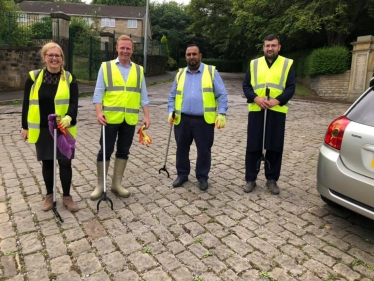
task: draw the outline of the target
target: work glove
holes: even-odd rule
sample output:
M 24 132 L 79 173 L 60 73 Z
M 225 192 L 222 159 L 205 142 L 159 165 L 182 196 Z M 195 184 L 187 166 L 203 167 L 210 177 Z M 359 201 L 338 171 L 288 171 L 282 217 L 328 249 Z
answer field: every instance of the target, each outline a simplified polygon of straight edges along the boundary
M 219 114 L 216 118 L 215 125 L 217 129 L 224 128 L 225 128 L 226 122 L 226 116 L 221 114 Z
M 178 120 L 179 116 L 180 115 L 178 115 L 173 112 L 172 111 L 169 115 L 168 119 L 168 123 L 170 124 L 174 124 L 174 122 Z M 174 119 L 173 117 L 174 114 Z
M 139 134 L 139 143 L 143 144 L 144 145 L 149 146 L 152 142 L 152 138 L 147 134 L 145 129 L 145 125 L 144 125 L 138 130 L 137 134 Z
M 70 116 L 66 115 L 64 115 L 66 116 L 62 118 L 58 123 L 59 126 L 63 128 L 66 128 L 70 126 L 72 119 Z

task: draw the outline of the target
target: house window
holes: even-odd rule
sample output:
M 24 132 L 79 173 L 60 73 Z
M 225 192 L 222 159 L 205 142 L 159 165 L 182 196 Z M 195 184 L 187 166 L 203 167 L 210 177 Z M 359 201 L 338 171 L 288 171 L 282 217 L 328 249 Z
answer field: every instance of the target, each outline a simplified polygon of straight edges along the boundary
M 127 27 L 130 28 L 137 28 L 137 20 L 128 20 L 128 24 Z
M 88 26 L 91 26 L 94 22 L 92 18 L 86 17 L 88 18 L 84 18 Z
M 115 27 L 115 19 L 106 18 L 102 18 L 101 21 L 101 27 Z
M 28 21 L 27 15 L 25 14 L 18 14 L 17 17 L 17 22 L 20 23 L 27 23 Z

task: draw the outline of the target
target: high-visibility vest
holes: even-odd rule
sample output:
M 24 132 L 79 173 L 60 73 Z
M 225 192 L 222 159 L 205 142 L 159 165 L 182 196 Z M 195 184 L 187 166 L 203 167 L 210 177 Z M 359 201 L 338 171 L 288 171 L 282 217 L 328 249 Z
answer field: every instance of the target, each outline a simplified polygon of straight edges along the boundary
M 125 120 L 128 125 L 137 125 L 141 98 L 141 87 L 144 76 L 142 67 L 134 63 L 132 65 L 126 82 L 125 82 L 117 65 L 115 60 L 103 62 L 102 65 L 106 89 L 103 98 L 102 109 L 107 121 L 110 124 L 120 124 Z
M 39 69 L 28 72 L 34 83 L 31 88 L 29 98 L 29 107 L 27 120 L 28 122 L 28 139 L 29 143 L 36 143 L 39 137 L 40 133 L 40 119 L 39 96 L 39 90 L 43 80 L 44 73 L 44 69 Z M 64 117 L 68 110 L 70 101 L 70 84 L 72 81 L 72 75 L 67 71 L 63 71 L 66 79 L 64 80 L 60 79 L 54 101 L 55 105 L 55 113 L 62 118 Z M 75 137 L 77 128 L 75 124 L 74 126 L 68 127 L 68 131 Z
M 213 89 L 213 83 L 215 70 L 215 66 L 208 65 L 204 64 L 204 69 L 202 75 L 202 93 L 204 112 L 204 118 L 206 123 L 211 124 L 215 123 L 216 113 L 216 109 L 217 107 L 216 100 Z M 174 124 L 177 125 L 180 123 L 181 117 L 181 112 L 183 100 L 184 91 L 184 87 L 186 75 L 187 68 L 183 68 L 178 71 L 177 77 L 177 88 L 175 102 L 175 113 L 179 115 L 179 117 Z
M 265 57 L 262 57 L 251 61 L 250 66 L 251 80 L 250 82 L 252 86 L 255 93 L 260 97 L 266 97 L 266 88 L 269 88 L 270 92 L 270 98 L 275 98 L 282 94 L 285 88 L 287 79 L 293 60 L 280 56 L 279 55 L 271 67 L 270 69 L 268 66 Z M 287 113 L 288 109 L 288 104 L 281 106 L 277 105 L 269 109 L 271 110 L 283 113 Z M 248 111 L 259 111 L 262 109 L 254 102 L 248 104 Z

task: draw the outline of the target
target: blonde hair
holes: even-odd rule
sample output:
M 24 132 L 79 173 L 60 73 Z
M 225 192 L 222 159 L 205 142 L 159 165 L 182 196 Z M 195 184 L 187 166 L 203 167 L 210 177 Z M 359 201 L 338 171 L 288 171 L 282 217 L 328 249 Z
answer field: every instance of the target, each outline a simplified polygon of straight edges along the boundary
M 117 46 L 120 40 L 127 40 L 132 42 L 133 50 L 134 48 L 134 43 L 131 37 L 130 37 L 126 35 L 121 35 L 117 40 Z
M 62 49 L 58 44 L 53 42 L 49 42 L 42 47 L 41 52 L 41 57 L 43 60 L 45 56 L 47 52 L 47 51 L 53 48 L 58 48 L 60 52 L 62 61 L 61 68 L 61 78 L 63 81 L 67 78 L 65 78 L 64 67 L 63 68 L 64 62 L 64 54 Z

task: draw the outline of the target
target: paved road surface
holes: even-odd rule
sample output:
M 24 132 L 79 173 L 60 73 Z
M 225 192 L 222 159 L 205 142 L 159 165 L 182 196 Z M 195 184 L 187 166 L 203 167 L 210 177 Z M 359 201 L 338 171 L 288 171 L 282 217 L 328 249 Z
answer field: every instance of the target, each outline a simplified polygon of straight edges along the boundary
M 222 74 L 229 93 L 229 107 L 226 129 L 216 130 L 213 154 L 210 187 L 207 192 L 200 192 L 193 170 L 184 188 L 172 189 L 171 185 L 176 176 L 175 167 L 175 143 L 172 139 L 167 162 L 171 178 L 157 172 L 163 166 L 169 130 L 167 122 L 166 103 L 171 83 L 148 87 L 151 103 L 151 127 L 148 132 L 154 140 L 150 147 L 140 146 L 135 135 L 129 162 L 122 182 L 132 193 L 130 198 L 122 199 L 108 192 L 114 203 L 114 211 L 104 202 L 97 214 L 96 203 L 87 199 L 96 184 L 96 155 L 99 145 L 99 130 L 90 98 L 81 98 L 80 105 L 76 157 L 73 161 L 73 198 L 79 202 L 81 210 L 73 215 L 61 205 L 61 186 L 57 180 L 58 194 L 57 207 L 65 223 L 56 221 L 52 212 L 41 211 L 45 190 L 40 164 L 36 160 L 34 147 L 23 141 L 20 134 L 20 105 L 1 106 L 0 117 L 0 280 L 25 281 L 76 281 L 80 280 L 99 281 L 134 281 L 203 280 L 207 281 L 290 280 L 310 281 L 325 280 L 374 280 L 374 239 L 373 222 L 345 209 L 328 207 L 319 197 L 316 190 L 316 166 L 319 148 L 329 122 L 346 110 L 349 105 L 324 102 L 293 101 L 288 117 L 282 173 L 280 180 L 281 193 L 278 197 L 270 194 L 264 188 L 264 177 L 262 171 L 258 180 L 259 187 L 251 194 L 243 193 L 247 106 L 241 95 L 241 76 Z M 191 164 L 195 168 L 196 148 L 191 146 Z M 113 161 L 109 169 L 108 186 L 110 190 Z

